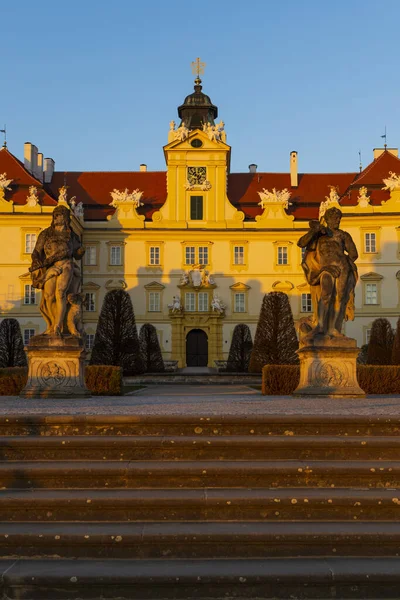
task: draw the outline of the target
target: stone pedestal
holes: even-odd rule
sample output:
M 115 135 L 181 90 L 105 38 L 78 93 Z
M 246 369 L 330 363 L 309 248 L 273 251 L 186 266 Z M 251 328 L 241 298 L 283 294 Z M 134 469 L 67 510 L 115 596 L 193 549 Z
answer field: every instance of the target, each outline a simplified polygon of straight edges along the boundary
M 356 361 L 359 351 L 357 347 L 356 340 L 345 337 L 332 338 L 321 335 L 309 340 L 304 340 L 303 344 L 298 351 L 300 362 L 300 383 L 294 393 L 295 396 L 325 396 L 338 398 L 349 397 L 364 397 L 365 394 L 358 384 L 356 373 Z
M 71 336 L 60 337 L 56 336 L 39 335 L 32 337 L 26 349 L 29 367 L 27 384 L 19 396 L 27 398 L 68 398 L 89 397 L 90 393 L 85 386 L 84 379 L 84 362 L 86 355 L 82 339 Z

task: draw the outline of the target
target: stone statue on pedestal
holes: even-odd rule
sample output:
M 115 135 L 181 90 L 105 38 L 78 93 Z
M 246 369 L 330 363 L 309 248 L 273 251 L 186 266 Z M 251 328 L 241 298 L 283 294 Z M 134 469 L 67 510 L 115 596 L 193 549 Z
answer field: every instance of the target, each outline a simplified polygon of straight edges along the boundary
M 86 250 L 81 244 L 78 236 L 72 231 L 70 223 L 70 211 L 67 207 L 60 205 L 53 210 L 52 224 L 40 233 L 32 254 L 32 265 L 29 270 L 32 274 L 32 287 L 43 290 L 41 299 L 40 310 L 45 320 L 47 327 L 44 334 L 61 336 L 63 332 L 77 335 L 74 331 L 68 331 L 68 325 L 65 318 L 69 309 L 68 302 L 68 296 L 79 292 L 81 279 L 79 266 L 75 263 L 74 259 L 81 260 Z
M 342 214 L 338 208 L 332 207 L 323 214 L 323 221 L 311 220 L 309 231 L 299 239 L 298 246 L 305 249 L 302 265 L 310 289 L 314 313 L 311 322 L 303 321 L 299 330 L 300 344 L 299 354 L 300 362 L 300 383 L 294 394 L 298 395 L 327 395 L 335 397 L 365 395 L 358 384 L 356 376 L 356 360 L 358 353 L 356 341 L 342 334 L 343 321 L 354 319 L 354 291 L 358 276 L 355 262 L 358 257 L 358 252 L 350 234 L 339 228 Z
M 314 310 L 314 327 L 311 333 L 311 337 L 320 334 L 336 337 L 341 336 L 342 325 L 344 320 L 354 320 L 354 290 L 358 277 L 355 262 L 358 257 L 358 252 L 350 234 L 339 228 L 342 212 L 334 207 L 327 210 L 324 216 L 326 227 L 316 220 L 310 221 L 310 230 L 298 240 L 298 246 L 306 249 L 302 264 L 306 279 L 310 286 L 311 293 Z
M 74 261 L 82 259 L 85 251 L 76 233 L 72 230 L 70 222 L 70 209 L 63 205 L 58 205 L 53 212 L 51 225 L 40 233 L 32 254 L 32 265 L 29 270 L 31 274 L 33 287 L 42 290 L 40 310 L 46 323 L 46 329 L 44 333 L 31 338 L 27 347 L 29 368 L 28 381 L 21 395 L 25 397 L 80 397 L 90 395 L 84 384 L 84 360 L 86 355 L 82 333 L 82 304 L 83 298 L 80 292 L 81 275 L 79 265 Z

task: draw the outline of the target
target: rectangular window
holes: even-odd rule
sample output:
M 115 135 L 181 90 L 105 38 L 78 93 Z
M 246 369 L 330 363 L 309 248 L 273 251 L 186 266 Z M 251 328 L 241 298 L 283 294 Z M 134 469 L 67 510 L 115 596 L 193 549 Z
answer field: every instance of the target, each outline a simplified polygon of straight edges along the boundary
M 185 310 L 189 312 L 192 312 L 196 310 L 195 301 L 195 293 L 186 293 L 185 296 Z
M 235 293 L 234 296 L 234 312 L 238 312 L 241 313 L 245 312 L 245 294 L 243 293 Z
M 26 234 L 25 237 L 25 253 L 29 253 L 30 255 L 33 251 L 36 243 L 36 236 L 35 232 L 30 234 Z
M 95 297 L 95 293 L 93 292 L 89 292 L 91 293 L 86 293 L 85 298 L 85 307 L 86 311 L 91 312 L 95 312 L 96 308 Z
M 29 342 L 32 336 L 33 337 L 35 334 L 35 329 L 24 329 L 23 335 L 24 341 L 24 345 L 28 345 Z
M 198 311 L 201 312 L 208 312 L 209 308 L 208 307 L 208 293 L 203 293 L 203 292 L 198 294 Z
M 121 265 L 122 263 L 122 259 L 121 246 L 111 246 L 110 263 L 112 265 Z
M 93 348 L 94 342 L 95 334 L 88 333 L 87 335 L 86 333 L 86 348 L 87 350 L 91 350 Z
M 36 304 L 36 291 L 31 284 L 26 284 L 24 287 L 24 304 L 27 305 L 31 305 Z
M 369 344 L 371 332 L 371 330 L 369 327 L 366 331 L 366 344 Z
M 285 246 L 278 246 L 278 253 L 277 257 L 278 261 L 278 265 L 287 265 L 288 263 L 288 248 Z
M 149 312 L 160 312 L 160 293 L 158 292 L 149 292 Z
M 367 283 L 365 287 L 365 304 L 372 305 L 374 305 L 378 304 L 377 285 L 378 284 L 372 283 Z
M 191 196 L 190 199 L 190 219 L 193 220 L 202 220 L 203 218 L 203 196 Z
M 195 256 L 195 247 L 189 247 L 189 246 L 185 248 L 185 262 L 187 265 L 191 265 L 195 264 L 196 261 Z
M 309 293 L 302 293 L 301 296 L 301 312 L 312 312 L 312 305 L 311 294 Z
M 306 251 L 306 247 L 302 248 L 301 249 L 301 258 L 303 262 L 305 257 L 305 256 L 307 249 Z
M 201 245 L 198 249 L 198 262 L 203 265 L 207 265 L 208 263 L 208 247 L 201 247 Z
M 242 246 L 235 246 L 234 249 L 234 264 L 237 265 L 243 265 L 244 263 L 244 247 Z
M 97 264 L 96 247 L 94 246 L 86 246 L 86 251 L 84 256 L 85 264 L 85 265 L 89 266 L 92 265 L 92 266 Z
M 365 233 L 365 252 L 368 253 L 376 253 L 376 233 Z
M 152 265 L 160 265 L 160 247 L 156 247 L 152 246 L 151 248 L 150 246 L 150 251 L 149 264 Z

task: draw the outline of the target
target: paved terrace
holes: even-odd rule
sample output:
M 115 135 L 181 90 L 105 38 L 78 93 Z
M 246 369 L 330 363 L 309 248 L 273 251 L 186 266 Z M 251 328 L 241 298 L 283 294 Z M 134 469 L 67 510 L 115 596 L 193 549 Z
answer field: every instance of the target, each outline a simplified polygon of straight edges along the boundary
M 150 415 L 210 416 L 289 415 L 370 415 L 395 416 L 400 417 L 400 396 L 386 395 L 372 395 L 363 399 L 295 398 L 288 396 L 262 396 L 260 392 L 245 385 L 216 385 L 202 386 L 169 384 L 165 386 L 153 385 L 121 397 L 94 397 L 86 399 L 63 400 L 57 399 L 20 399 L 14 396 L 0 396 L 0 415 L 22 414 L 27 415 Z

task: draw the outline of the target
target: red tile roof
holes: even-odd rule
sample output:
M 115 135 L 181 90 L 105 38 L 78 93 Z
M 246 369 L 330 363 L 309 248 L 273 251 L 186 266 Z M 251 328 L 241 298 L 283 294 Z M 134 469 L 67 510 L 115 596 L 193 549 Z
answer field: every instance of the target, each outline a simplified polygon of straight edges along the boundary
M 388 176 L 390 171 L 400 174 L 400 160 L 386 150 L 360 173 L 330 173 L 298 174 L 298 187 L 290 187 L 290 173 L 233 173 L 228 176 L 228 198 L 234 206 L 245 213 L 246 220 L 251 220 L 262 213 L 258 192 L 265 188 L 271 191 L 275 188 L 279 190 L 286 188 L 291 192 L 289 214 L 293 214 L 297 220 L 307 220 L 318 217 L 319 205 L 329 193 L 331 185 L 336 187 L 341 198 L 341 203 L 347 206 L 356 205 L 360 186 L 367 186 L 372 204 L 379 204 L 390 197 L 389 191 L 382 191 L 382 180 Z M 23 164 L 6 149 L 1 149 L 0 154 L 0 173 L 6 172 L 8 177 L 13 178 L 12 191 L 6 193 L 6 199 L 12 199 L 17 204 L 25 204 L 29 185 L 37 185 L 44 205 L 55 205 L 59 189 L 66 183 L 68 187 L 68 197 L 76 196 L 78 202 L 83 202 L 85 210 L 85 219 L 91 221 L 105 220 L 115 210 L 109 205 L 112 199 L 110 193 L 114 189 L 133 191 L 135 188 L 143 192 L 142 201 L 144 205 L 137 211 L 145 216 L 147 220 L 151 220 L 153 212 L 160 209 L 167 198 L 166 172 L 55 172 L 51 183 L 43 185 L 28 173 Z
M 104 220 L 110 214 L 114 213 L 114 208 L 109 206 L 112 200 L 110 193 L 115 189 L 123 190 L 127 188 L 130 192 L 136 189 L 144 192 L 141 201 L 144 205 L 138 209 L 138 214 L 144 214 L 147 219 L 151 219 L 151 215 L 163 205 L 167 197 L 166 172 L 55 172 L 51 183 L 47 186 L 52 195 L 58 197 L 58 189 L 63 186 L 65 181 L 68 188 L 68 197 L 76 196 L 78 202 L 83 202 L 85 209 L 85 220 Z
M 329 194 L 331 185 L 337 187 L 339 195 L 344 194 L 355 177 L 356 173 L 307 174 L 298 174 L 298 187 L 290 187 L 290 173 L 261 173 L 246 173 L 230 174 L 228 180 L 228 198 L 234 206 L 245 213 L 247 219 L 252 219 L 263 212 L 259 205 L 260 199 L 258 192 L 265 188 L 270 191 L 274 188 L 280 190 L 287 188 L 291 193 L 290 201 L 292 204 L 287 213 L 294 214 L 296 219 L 305 220 L 318 217 L 319 205 Z
M 22 205 L 26 204 L 26 199 L 29 193 L 29 187 L 34 186 L 38 188 L 38 193 L 41 204 L 47 206 L 56 205 L 56 201 L 43 189 L 43 184 L 26 170 L 22 162 L 20 161 L 3 146 L 0 151 L 0 174 L 6 173 L 8 179 L 13 179 L 10 185 L 11 191 L 5 191 L 5 196 L 6 200 L 12 200 L 15 205 Z

